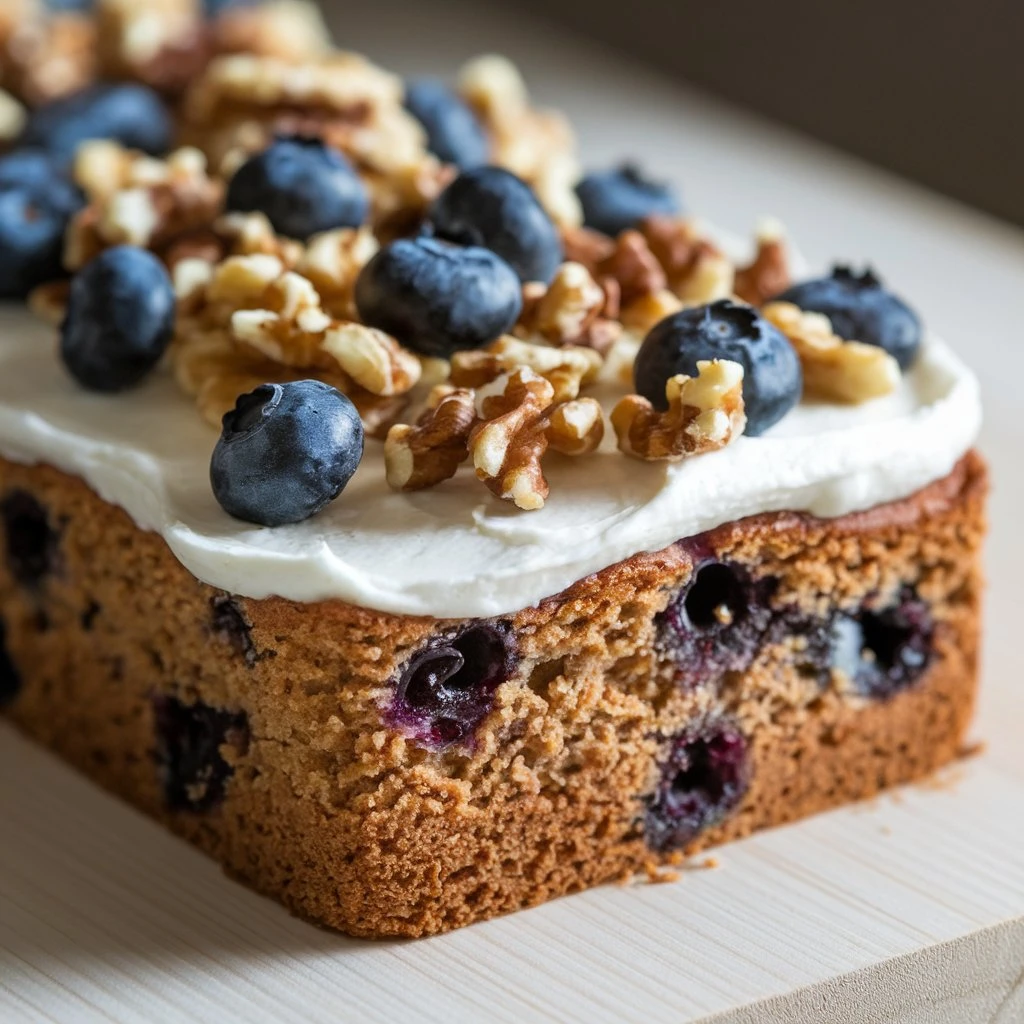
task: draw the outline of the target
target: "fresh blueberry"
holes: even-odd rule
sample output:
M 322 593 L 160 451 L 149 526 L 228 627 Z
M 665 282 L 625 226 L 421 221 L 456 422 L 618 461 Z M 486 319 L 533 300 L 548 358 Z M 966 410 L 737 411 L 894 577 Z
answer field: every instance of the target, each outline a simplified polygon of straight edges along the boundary
M 17 173 L 21 173 L 28 166 L 28 160 L 16 168 L 12 166 L 15 157 L 8 157 L 0 169 L 0 298 L 24 298 L 35 286 L 63 276 L 62 255 L 65 232 L 69 219 L 82 203 L 81 194 L 68 182 L 60 178 L 34 174 L 20 184 L 10 183 Z
M 214 495 L 225 511 L 236 518 L 266 526 L 276 526 L 304 521 L 317 513 L 338 496 L 357 469 L 363 452 L 364 436 L 362 423 L 351 401 L 334 388 L 315 379 L 283 384 L 265 384 L 238 398 L 235 407 L 224 416 L 222 433 L 211 459 L 211 479 Z
M 747 740 L 733 724 L 722 721 L 710 721 L 691 725 L 671 740 L 667 759 L 660 766 L 661 776 L 655 792 L 647 798 L 644 825 L 646 842 L 654 851 L 663 852 L 683 849 L 705 829 L 721 822 L 739 805 L 749 785 L 750 771 Z
M 169 112 L 155 91 L 139 84 L 99 84 L 51 102 L 32 110 L 18 145 L 46 149 L 64 161 L 70 161 L 79 145 L 89 139 L 113 139 L 127 147 L 155 155 L 166 153 L 173 143 L 174 126 Z
M 253 156 L 241 166 L 229 183 L 226 202 L 228 210 L 245 212 L 260 211 L 266 215 L 277 232 L 290 238 L 304 241 L 315 234 L 341 227 L 357 227 L 364 223 L 369 213 L 369 203 L 365 187 L 347 160 L 338 152 L 329 148 L 318 138 L 278 137 L 267 149 Z
M 627 163 L 613 169 L 589 174 L 578 184 L 576 189 L 583 211 L 585 226 L 614 237 L 623 231 L 633 228 L 646 217 L 656 215 L 675 215 L 681 213 L 681 203 L 674 189 L 669 184 L 648 180 L 637 166 Z
M 61 355 L 70 374 L 87 389 L 109 392 L 123 390 L 139 383 L 160 361 L 172 337 L 175 313 L 175 296 L 170 278 L 164 265 L 148 251 L 128 246 L 118 246 L 105 251 L 88 263 L 72 280 L 65 319 L 61 329 Z
M 47 576 L 55 572 L 59 563 L 60 535 L 51 523 L 46 509 L 35 496 L 25 490 L 13 490 L 5 495 L 0 505 L 0 520 L 3 524 L 5 554 L 9 571 L 16 582 L 30 591 L 38 589 Z
M 7 645 L 7 630 L 6 623 L 0 618 L 0 708 L 10 705 L 18 695 L 22 686 L 22 682 L 20 674 L 10 655 Z
M 746 435 L 759 436 L 789 412 L 800 399 L 802 391 L 802 372 L 798 357 L 786 337 L 751 307 L 723 299 L 708 305 L 683 310 L 664 319 L 649 332 L 640 349 L 635 362 L 635 384 L 637 391 L 659 409 L 666 409 L 666 382 L 677 374 L 696 375 L 698 360 L 726 359 L 740 363 L 744 367 L 743 396 L 747 420 Z
M 487 166 L 464 171 L 441 193 L 432 206 L 430 216 L 435 232 L 441 238 L 463 245 L 485 247 L 496 253 L 514 269 L 521 281 L 550 282 L 563 258 L 563 250 L 557 229 L 529 186 L 509 171 L 499 167 Z
M 22 187 L 40 181 L 67 181 L 65 164 L 45 150 L 36 148 L 26 148 L 17 150 L 0 157 L 0 188 Z
M 480 122 L 470 107 L 442 81 L 427 78 L 410 81 L 406 84 L 405 106 L 426 130 L 429 150 L 441 160 L 463 169 L 475 168 L 488 163 L 489 142 Z
M 424 355 L 446 358 L 458 350 L 476 348 L 500 337 L 514 326 L 522 309 L 521 284 L 513 269 L 492 250 L 476 247 L 461 248 L 433 238 L 423 237 L 396 241 L 380 250 L 363 269 L 356 283 L 355 298 L 362 321 L 395 335 L 404 345 Z
M 494 694 L 499 686 L 513 675 L 518 661 L 514 634 L 506 623 L 480 624 L 468 626 L 459 633 L 434 637 L 417 653 L 411 657 L 399 675 L 389 713 L 392 723 L 427 745 L 439 748 L 468 739 L 493 706 Z
M 745 671 L 761 649 L 773 620 L 770 600 L 778 582 L 772 578 L 754 580 L 743 567 L 735 564 L 708 560 L 696 568 L 689 581 L 656 619 L 659 649 L 669 656 L 675 666 L 678 682 L 685 688 L 720 678 L 730 671 Z
M 228 783 L 235 770 L 224 758 L 222 748 L 228 745 L 243 752 L 248 742 L 247 716 L 243 713 L 216 708 L 200 702 L 187 704 L 175 697 L 160 694 L 153 701 L 156 746 L 155 753 L 166 805 L 171 810 L 201 813 L 213 809 L 223 801 Z
M 881 280 L 868 268 L 858 275 L 850 267 L 837 265 L 829 276 L 796 284 L 777 296 L 777 300 L 792 303 L 805 310 L 824 314 L 830 319 L 833 329 L 840 337 L 879 346 L 892 355 L 904 370 L 912 365 L 922 341 L 922 325 L 917 315 L 901 299 L 885 288 Z
M 840 614 L 835 617 L 831 631 L 833 644 L 832 665 L 846 675 L 859 692 L 871 697 L 885 698 L 910 686 L 925 672 L 933 657 L 934 624 L 929 607 L 908 587 L 903 591 L 895 604 L 880 610 L 864 609 L 852 615 Z

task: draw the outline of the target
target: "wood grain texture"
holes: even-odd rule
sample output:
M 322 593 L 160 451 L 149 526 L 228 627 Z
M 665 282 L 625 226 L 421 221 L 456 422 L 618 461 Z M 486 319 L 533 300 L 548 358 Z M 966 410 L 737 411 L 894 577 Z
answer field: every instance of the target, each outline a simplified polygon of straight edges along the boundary
M 341 40 L 403 70 L 446 70 L 463 57 L 498 45 L 522 62 L 541 99 L 568 108 L 595 163 L 630 154 L 682 183 L 690 205 L 726 227 L 745 231 L 762 212 L 782 216 L 815 267 L 835 256 L 871 260 L 979 370 L 988 399 L 983 447 L 995 469 L 986 677 L 976 734 L 988 743 L 984 755 L 952 768 L 940 781 L 717 850 L 719 870 L 687 870 L 678 884 L 602 889 L 428 941 L 368 944 L 317 931 L 223 877 L 212 863 L 0 726 L 0 1021 L 143 1022 L 495 1021 L 698 1021 L 719 1014 L 722 1021 L 988 1021 L 1011 1024 L 1024 1019 L 1022 928 L 1024 924 L 1024 697 L 1021 690 L 1024 554 L 1019 511 L 1024 505 L 1019 383 L 1024 377 L 1018 306 L 1024 291 L 1024 235 L 655 78 L 603 51 L 565 40 L 520 17 L 504 17 L 492 8 L 377 0 L 373 5 L 347 5 Z

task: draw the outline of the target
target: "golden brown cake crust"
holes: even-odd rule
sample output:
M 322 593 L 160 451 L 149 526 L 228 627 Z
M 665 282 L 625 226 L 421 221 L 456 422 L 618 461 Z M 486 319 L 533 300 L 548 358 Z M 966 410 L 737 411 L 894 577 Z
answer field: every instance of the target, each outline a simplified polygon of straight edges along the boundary
M 8 650 L 22 684 L 7 712 L 20 727 L 95 779 L 205 849 L 235 875 L 311 919 L 362 937 L 440 932 L 613 879 L 673 855 L 653 851 L 645 840 L 644 816 L 671 738 L 690 724 L 725 716 L 741 731 L 749 747 L 750 785 L 735 811 L 686 846 L 691 852 L 921 777 L 956 756 L 969 722 L 977 679 L 986 471 L 980 456 L 971 452 L 943 479 L 903 501 L 830 521 L 790 512 L 757 516 L 607 568 L 534 607 L 509 616 L 521 659 L 469 743 L 431 750 L 388 714 L 400 668 L 431 638 L 461 623 L 385 614 L 334 601 L 303 604 L 281 599 L 233 599 L 191 577 L 158 535 L 140 531 L 123 511 L 102 501 L 83 482 L 51 468 L 0 462 L 0 501 L 29 494 L 44 512 L 51 534 L 45 567 L 32 578 L 11 563 L 11 525 L 7 524 L 8 557 L 0 566 L 0 602 Z M 799 641 L 773 634 L 743 671 L 727 671 L 710 686 L 683 686 L 659 636 L 659 617 L 699 563 L 711 558 L 743 567 L 753 579 L 773 579 L 773 605 L 811 616 L 883 603 L 909 586 L 934 617 L 934 655 L 920 680 L 884 699 L 864 697 L 835 675 L 824 683 L 802 671 Z M 233 722 L 219 753 L 232 768 L 221 803 L 172 811 L 156 756 L 159 708 L 166 699 L 218 709 Z

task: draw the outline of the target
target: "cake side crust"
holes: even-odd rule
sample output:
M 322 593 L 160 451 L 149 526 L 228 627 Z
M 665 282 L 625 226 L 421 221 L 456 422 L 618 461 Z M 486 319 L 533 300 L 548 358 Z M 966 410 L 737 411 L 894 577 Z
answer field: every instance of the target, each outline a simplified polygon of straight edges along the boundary
M 855 799 L 925 774 L 955 757 L 970 719 L 976 683 L 986 476 L 981 458 L 971 453 L 948 476 L 902 502 L 833 521 L 786 513 L 758 516 L 611 567 L 508 619 L 520 660 L 467 744 L 433 750 L 391 717 L 396 677 L 425 643 L 465 622 L 395 616 L 334 602 L 235 599 L 194 580 L 156 535 L 144 533 L 80 481 L 50 468 L 0 462 L 0 501 L 4 502 L 8 556 L 0 570 L 0 597 L 8 651 L 22 681 L 8 711 L 16 724 L 100 782 L 206 849 L 231 872 L 307 917 L 358 935 L 416 935 L 441 931 L 619 877 L 677 853 L 650 849 L 643 823 L 670 738 L 696 723 L 726 718 L 742 732 L 749 747 L 749 786 L 733 811 L 685 844 L 687 853 Z M 745 669 L 725 671 L 712 686 L 683 686 L 658 637 L 667 607 L 707 560 L 741 566 L 755 579 L 772 579 L 775 607 L 820 616 L 831 606 L 851 610 L 912 587 L 934 615 L 934 651 L 921 678 L 883 700 L 854 693 L 839 680 L 804 679 L 792 635 L 771 634 Z M 185 807 L 168 808 L 168 750 L 181 748 L 181 708 L 215 708 L 200 724 L 218 733 L 217 755 L 181 788 Z M 44 522 L 12 529 L 11 497 L 28 495 Z M 29 540 L 33 559 L 16 556 Z

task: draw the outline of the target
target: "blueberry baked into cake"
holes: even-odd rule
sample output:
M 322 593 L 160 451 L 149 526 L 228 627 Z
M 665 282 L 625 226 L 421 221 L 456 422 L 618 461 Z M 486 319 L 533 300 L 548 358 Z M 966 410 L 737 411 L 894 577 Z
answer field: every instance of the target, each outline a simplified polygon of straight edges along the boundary
M 230 872 L 305 917 L 362 937 L 435 933 L 619 878 L 924 775 L 958 755 L 977 685 L 986 471 L 973 449 L 981 410 L 975 377 L 873 270 L 840 265 L 820 276 L 796 268 L 780 225 L 764 223 L 750 251 L 686 216 L 674 191 L 631 165 L 583 174 L 563 118 L 533 106 L 515 67 L 497 56 L 472 60 L 453 83 L 403 80 L 330 43 L 312 8 L 293 2 L 241 6 L 99 0 L 78 10 L 7 2 L 0 11 L 0 333 L 0 697 L 11 722 L 212 855 Z

